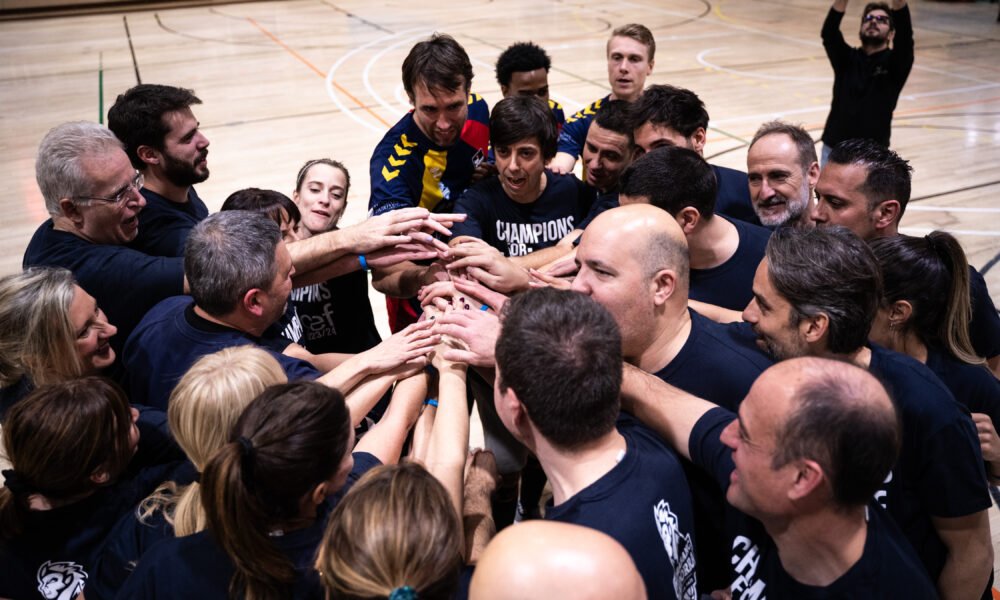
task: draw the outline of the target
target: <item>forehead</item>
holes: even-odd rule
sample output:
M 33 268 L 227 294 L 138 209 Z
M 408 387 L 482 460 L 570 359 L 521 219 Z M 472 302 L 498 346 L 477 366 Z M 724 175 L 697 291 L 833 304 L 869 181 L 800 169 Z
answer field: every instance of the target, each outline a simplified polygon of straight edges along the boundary
M 441 88 L 429 88 L 421 79 L 414 86 L 414 104 L 423 106 L 434 105 L 444 107 L 462 101 L 466 101 L 467 95 L 464 84 L 455 90 L 448 90 Z
M 346 177 L 340 169 L 324 163 L 318 163 L 309 168 L 303 180 L 306 182 L 319 182 L 343 186 L 346 181 Z
M 882 16 L 888 17 L 890 15 L 883 9 L 879 8 L 875 8 L 868 12 L 865 16 L 871 15 Z
M 830 195 L 845 199 L 865 199 L 861 188 L 864 184 L 867 177 L 867 169 L 863 165 L 853 164 L 843 164 L 828 162 L 823 168 L 816 186 L 817 193 L 824 195 Z
M 511 73 L 510 87 L 516 90 L 524 88 L 534 88 L 548 86 L 547 77 L 547 73 L 543 67 L 528 71 L 516 71 Z
M 78 285 L 74 284 L 73 288 L 74 292 L 69 309 L 69 314 L 70 320 L 75 327 L 81 326 L 93 313 L 96 303 L 93 297 L 90 295 Z
M 636 143 L 648 151 L 649 145 L 666 142 L 681 147 L 687 147 L 687 138 L 669 126 L 655 124 L 651 122 L 647 122 L 636 129 L 634 133 Z
M 524 138 L 516 141 L 508 145 L 507 148 L 515 151 L 523 148 L 530 149 L 540 150 L 540 144 L 535 136 Z
M 787 304 L 784 299 L 772 285 L 769 274 L 768 260 L 764 257 L 761 261 L 756 270 L 752 286 L 754 294 L 765 300 L 770 306 L 773 309 Z
M 643 59 L 648 60 L 648 49 L 646 45 L 632 38 L 621 36 L 614 36 L 608 41 L 607 51 L 609 56 L 613 54 L 632 55 L 640 55 Z
M 627 149 L 628 144 L 628 140 L 627 136 L 604 128 L 593 121 L 588 130 L 586 141 L 595 146 L 600 150 L 615 150 L 623 152 Z
M 90 155 L 84 155 L 80 163 L 91 191 L 97 193 L 110 192 L 116 190 L 131 180 L 135 176 L 135 171 L 124 151 L 119 148 L 113 148 L 108 151 Z
M 755 166 L 762 165 L 780 165 L 791 169 L 799 166 L 799 156 L 797 148 L 792 139 L 787 134 L 780 133 L 766 135 L 758 140 L 748 151 L 748 165 L 751 169 Z
M 162 119 L 164 124 L 168 129 L 167 137 L 180 137 L 186 134 L 192 129 L 197 128 L 197 121 L 190 107 L 185 107 L 180 109 L 167 112 L 163 114 Z
M 743 427 L 754 442 L 775 438 L 779 426 L 784 422 L 791 408 L 789 389 L 792 382 L 789 378 L 794 375 L 785 370 L 772 368 L 757 378 L 738 410 Z
M 586 228 L 577 250 L 578 257 L 581 262 L 595 260 L 607 265 L 621 268 L 637 262 L 638 253 L 633 251 L 633 242 L 642 237 L 635 232 L 632 227 L 624 226 L 616 219 L 603 219 L 599 217 Z

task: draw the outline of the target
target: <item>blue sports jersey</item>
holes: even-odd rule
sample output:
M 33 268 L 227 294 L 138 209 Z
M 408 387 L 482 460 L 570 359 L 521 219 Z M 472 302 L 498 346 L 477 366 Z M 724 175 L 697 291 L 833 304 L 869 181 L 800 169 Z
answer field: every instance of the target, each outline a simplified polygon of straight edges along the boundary
M 576 157 L 581 156 L 586 139 L 590 124 L 603 104 L 610 99 L 610 94 L 593 102 L 575 113 L 567 119 L 565 124 L 562 128 L 558 140 L 557 151 L 566 153 Z
M 374 150 L 370 162 L 371 193 L 369 203 L 369 215 L 380 215 L 397 209 L 417 206 L 440 212 L 447 212 L 461 193 L 468 187 L 475 167 L 485 159 L 489 138 L 489 109 L 487 103 L 478 94 L 469 94 L 468 117 L 457 142 L 450 147 L 442 147 L 433 142 L 419 129 L 411 111 L 389 130 Z

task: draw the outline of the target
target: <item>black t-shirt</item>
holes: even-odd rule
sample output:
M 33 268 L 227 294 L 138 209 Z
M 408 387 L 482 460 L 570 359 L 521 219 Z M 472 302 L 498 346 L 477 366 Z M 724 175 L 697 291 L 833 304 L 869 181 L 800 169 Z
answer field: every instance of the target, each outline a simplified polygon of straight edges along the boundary
M 977 270 L 970 266 L 970 291 L 972 306 L 972 314 L 969 326 L 970 337 L 974 349 L 978 355 L 988 359 L 1000 355 L 1000 317 L 989 293 L 987 286 L 983 277 Z
M 632 417 L 623 413 L 616 426 L 626 441 L 626 453 L 608 473 L 558 506 L 549 506 L 544 514 L 546 519 L 582 525 L 604 532 L 621 543 L 631 556 L 644 580 L 649 598 L 695 598 L 695 562 L 691 497 L 678 457 L 662 440 Z
M 826 52 L 834 72 L 833 95 L 830 110 L 821 140 L 828 146 L 833 146 L 845 140 L 855 138 L 867 138 L 889 147 L 892 113 L 912 67 L 914 56 L 913 30 L 908 7 L 904 5 L 901 10 L 891 11 L 895 32 L 891 48 L 869 55 L 860 48 L 851 48 L 845 41 L 840 29 L 844 13 L 831 8 L 823 24 L 821 35 Z
M 1000 426 L 1000 382 L 985 365 L 973 365 L 960 361 L 939 347 L 928 346 L 927 366 L 945 385 L 952 393 L 957 401 L 962 404 L 972 413 L 984 413 L 990 416 L 995 426 Z
M 0 540 L 0 597 L 20 600 L 38 598 L 75 598 L 85 587 L 94 571 L 97 555 L 114 523 L 131 509 L 160 483 L 175 465 L 162 465 L 157 467 L 143 470 L 134 478 L 124 479 L 77 502 L 46 511 L 29 511 L 22 533 L 14 539 Z M 91 589 L 86 588 L 87 598 L 91 598 Z
M 192 186 L 187 193 L 187 203 L 176 203 L 146 188 L 142 188 L 140 192 L 148 204 L 139 212 L 139 228 L 137 237 L 128 246 L 151 256 L 182 257 L 187 237 L 193 227 L 208 216 L 209 211 Z
M 759 226 L 760 221 L 753 209 L 749 193 L 748 176 L 745 172 L 716 165 L 711 165 L 716 177 L 718 187 L 715 208 L 715 213 L 724 215 L 728 217 Z
M 473 185 L 459 199 L 455 206 L 455 212 L 469 215 L 463 223 L 455 223 L 452 228 L 453 236 L 467 235 L 480 238 L 507 256 L 522 256 L 555 245 L 583 222 L 590 210 L 593 193 L 572 174 L 555 174 L 546 169 L 547 184 L 541 195 L 533 202 L 526 204 L 517 203 L 507 196 L 497 175 Z
M 937 598 L 936 590 L 921 568 L 919 560 L 891 519 L 886 516 L 882 509 L 873 503 L 868 507 L 868 526 L 862 557 L 833 583 L 824 587 L 804 585 L 788 574 L 783 567 L 777 547 L 760 522 L 728 505 L 725 518 L 727 535 L 730 541 L 731 593 L 735 600 L 774 598 L 816 599 L 901 598 Z M 691 460 L 712 475 L 723 491 L 727 490 L 734 466 L 731 449 L 721 442 L 720 434 L 736 415 L 720 407 L 709 411 L 695 424 L 689 442 Z
M 909 357 L 871 344 L 871 361 L 869 370 L 882 381 L 894 402 L 901 417 L 903 443 L 899 458 L 875 498 L 890 514 L 916 550 L 932 580 L 937 581 L 946 557 L 947 552 L 931 521 L 931 517 L 951 518 L 965 516 L 987 509 L 992 504 L 988 492 L 978 436 L 967 410 L 957 402 L 940 380 L 923 364 Z
M 106 314 L 109 322 L 118 328 L 118 333 L 109 340 L 120 360 L 126 339 L 148 310 L 165 298 L 182 294 L 184 277 L 182 258 L 152 257 L 124 246 L 94 244 L 70 233 L 54 230 L 51 218 L 37 229 L 24 254 L 23 267 L 38 266 L 58 266 L 72 271 L 78 284 L 96 299 L 98 305 Z
M 301 344 L 314 354 L 333 352 L 342 353 L 358 353 L 368 350 L 381 342 L 374 318 L 368 294 L 368 277 L 366 271 L 358 270 L 323 282 L 293 289 L 288 302 L 295 307 L 301 326 Z
M 139 598 L 187 598 L 228 599 L 228 587 L 235 570 L 231 559 L 214 538 L 210 531 L 206 530 L 189 536 L 165 539 L 156 543 L 145 552 L 135 569 L 118 593 L 117 598 L 128 600 Z M 337 503 L 363 474 L 382 463 L 374 456 L 367 453 L 354 453 L 355 464 L 343 489 L 318 507 L 316 520 L 308 527 L 278 535 L 269 538 L 281 552 L 291 560 L 298 576 L 291 592 L 293 598 L 322 600 L 324 595 L 318 576 L 313 567 L 316 549 L 322 539 L 328 519 Z
M 763 259 L 771 231 L 736 219 L 726 219 L 736 227 L 739 237 L 738 247 L 734 255 L 721 265 L 706 269 L 690 269 L 690 283 L 689 298 L 733 310 L 741 311 L 746 308 L 753 296 L 752 289 L 753 279 L 760 262 Z

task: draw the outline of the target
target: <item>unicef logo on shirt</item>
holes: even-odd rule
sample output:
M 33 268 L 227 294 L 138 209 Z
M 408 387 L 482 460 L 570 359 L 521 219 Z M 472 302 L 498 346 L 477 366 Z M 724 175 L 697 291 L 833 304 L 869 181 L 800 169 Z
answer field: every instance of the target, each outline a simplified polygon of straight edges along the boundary
M 37 573 L 38 589 L 42 596 L 48 600 L 74 600 L 82 591 L 88 576 L 81 565 L 67 561 L 58 562 L 46 561 L 39 568 Z

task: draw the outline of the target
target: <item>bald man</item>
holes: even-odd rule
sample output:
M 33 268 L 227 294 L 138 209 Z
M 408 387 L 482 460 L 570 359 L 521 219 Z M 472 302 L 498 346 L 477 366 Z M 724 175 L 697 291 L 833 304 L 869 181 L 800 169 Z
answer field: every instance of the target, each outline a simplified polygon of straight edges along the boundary
M 584 232 L 576 255 L 579 271 L 571 288 L 592 297 L 611 312 L 621 331 L 624 360 L 674 386 L 735 411 L 758 375 L 773 362 L 757 348 L 733 335 L 726 327 L 713 322 L 688 308 L 689 264 L 686 237 L 676 220 L 666 211 L 648 204 L 634 204 L 609 210 L 598 216 Z M 725 585 L 725 552 L 718 515 L 722 512 L 723 501 L 715 484 L 704 473 L 685 464 L 695 503 L 695 530 L 697 542 L 699 590 L 704 593 Z
M 734 599 L 757 598 L 841 597 L 864 598 L 936 598 L 936 592 L 909 543 L 873 498 L 898 456 L 902 436 L 896 411 L 883 386 L 868 371 L 844 362 L 811 357 L 786 360 L 768 369 L 757 380 L 736 415 L 709 402 L 685 394 L 636 369 L 626 368 L 622 405 L 663 436 L 679 452 L 712 475 L 727 498 L 726 531 L 729 542 L 730 590 Z
M 526 600 L 551 600 L 557 598 L 572 598 L 576 600 L 602 600 L 613 597 L 622 600 L 643 600 L 647 597 L 645 587 L 633 561 L 622 545 L 609 536 L 596 530 L 572 524 L 547 521 L 529 521 L 504 530 L 492 540 L 477 565 L 470 589 L 470 600 L 504 600 L 511 598 Z

